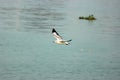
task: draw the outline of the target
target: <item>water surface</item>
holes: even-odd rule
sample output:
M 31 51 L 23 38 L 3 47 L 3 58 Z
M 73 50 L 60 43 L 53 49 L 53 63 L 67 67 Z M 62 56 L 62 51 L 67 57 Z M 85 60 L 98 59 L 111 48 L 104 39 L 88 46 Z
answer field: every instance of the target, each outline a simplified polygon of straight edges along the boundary
M 111 1 L 105 0 L 66 0 L 67 1 L 61 0 L 12 0 L 11 2 L 8 0 L 2 0 L 0 3 L 0 61 L 0 80 L 120 80 L 120 49 L 119 51 L 120 45 L 120 9 L 119 11 L 120 5 L 120 0 L 109 0 Z M 67 46 L 65 45 L 58 45 L 53 43 L 54 39 L 51 33 L 51 30 L 53 27 L 61 34 L 63 38 L 68 39 L 72 39 L 71 44 Z M 92 14 L 98 19 L 95 21 L 78 20 L 78 16 L 87 16 L 91 14 Z

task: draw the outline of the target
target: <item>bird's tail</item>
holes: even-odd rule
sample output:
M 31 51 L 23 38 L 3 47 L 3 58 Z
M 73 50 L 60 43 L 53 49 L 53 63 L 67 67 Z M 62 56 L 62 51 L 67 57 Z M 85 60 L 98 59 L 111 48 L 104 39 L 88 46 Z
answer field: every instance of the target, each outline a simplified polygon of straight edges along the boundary
M 73 40 L 71 39 L 69 40 L 66 41 L 69 42 Z

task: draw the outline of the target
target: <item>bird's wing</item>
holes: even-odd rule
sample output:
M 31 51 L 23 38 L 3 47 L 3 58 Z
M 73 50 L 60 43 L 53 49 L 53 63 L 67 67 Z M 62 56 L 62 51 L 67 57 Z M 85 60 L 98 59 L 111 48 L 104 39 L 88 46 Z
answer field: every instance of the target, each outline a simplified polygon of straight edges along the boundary
M 53 37 L 54 36 L 57 40 L 62 41 L 62 37 L 58 34 L 54 28 L 52 30 Z

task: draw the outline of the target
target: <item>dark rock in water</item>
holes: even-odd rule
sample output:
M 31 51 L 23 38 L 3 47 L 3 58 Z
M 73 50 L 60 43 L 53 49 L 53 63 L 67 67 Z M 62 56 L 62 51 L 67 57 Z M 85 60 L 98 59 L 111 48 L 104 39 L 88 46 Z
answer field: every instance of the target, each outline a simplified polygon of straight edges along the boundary
M 80 16 L 79 19 L 91 20 L 96 20 L 96 18 L 92 15 L 90 15 L 86 17 L 82 16 Z

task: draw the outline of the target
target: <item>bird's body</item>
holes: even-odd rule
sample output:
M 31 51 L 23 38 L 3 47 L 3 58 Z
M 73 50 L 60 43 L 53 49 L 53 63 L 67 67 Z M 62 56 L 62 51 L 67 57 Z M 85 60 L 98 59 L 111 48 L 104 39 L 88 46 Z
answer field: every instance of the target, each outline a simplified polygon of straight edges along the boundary
M 70 43 L 66 41 L 63 41 L 55 40 L 55 43 L 59 44 L 63 44 L 68 45 Z
M 54 43 L 59 44 L 63 44 L 68 45 L 70 41 L 73 41 L 71 40 L 67 40 L 67 41 L 62 39 L 62 37 L 58 34 L 54 28 L 53 27 L 52 32 L 53 36 L 57 39 L 54 41 Z

